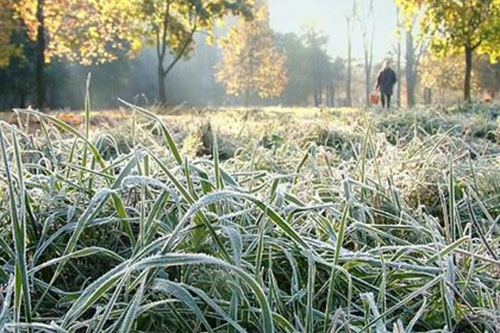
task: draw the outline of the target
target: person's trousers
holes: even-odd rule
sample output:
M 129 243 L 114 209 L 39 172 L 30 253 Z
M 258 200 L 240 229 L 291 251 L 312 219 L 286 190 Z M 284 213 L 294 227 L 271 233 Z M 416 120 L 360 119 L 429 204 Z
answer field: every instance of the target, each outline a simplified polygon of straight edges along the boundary
M 381 93 L 381 99 L 382 107 L 390 108 L 391 98 L 391 94 L 387 94 Z

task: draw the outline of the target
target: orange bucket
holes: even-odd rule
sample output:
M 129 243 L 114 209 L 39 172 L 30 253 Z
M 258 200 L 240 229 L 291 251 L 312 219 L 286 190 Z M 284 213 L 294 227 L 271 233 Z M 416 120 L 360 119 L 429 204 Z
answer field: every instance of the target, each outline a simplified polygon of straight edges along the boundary
M 370 94 L 370 103 L 373 105 L 378 105 L 378 104 L 380 100 L 380 95 L 377 93 L 374 92 Z

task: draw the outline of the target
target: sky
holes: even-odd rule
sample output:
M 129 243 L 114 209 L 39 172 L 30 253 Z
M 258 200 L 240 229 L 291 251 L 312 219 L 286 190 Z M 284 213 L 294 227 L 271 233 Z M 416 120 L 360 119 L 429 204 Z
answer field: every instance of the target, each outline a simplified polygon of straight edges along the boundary
M 291 32 L 300 33 L 303 26 L 312 23 L 320 30 L 328 34 L 329 38 L 328 52 L 334 57 L 347 57 L 347 47 L 348 43 L 346 18 L 352 11 L 352 0 L 268 0 L 269 4 L 271 25 L 274 30 L 280 32 Z M 396 28 L 396 7 L 393 0 L 374 0 L 375 39 L 374 48 L 374 55 L 375 61 L 380 61 L 395 49 L 397 43 Z M 356 22 L 354 26 L 352 52 L 354 58 L 363 58 L 363 49 L 361 33 Z M 358 0 L 357 2 L 367 5 L 370 0 Z

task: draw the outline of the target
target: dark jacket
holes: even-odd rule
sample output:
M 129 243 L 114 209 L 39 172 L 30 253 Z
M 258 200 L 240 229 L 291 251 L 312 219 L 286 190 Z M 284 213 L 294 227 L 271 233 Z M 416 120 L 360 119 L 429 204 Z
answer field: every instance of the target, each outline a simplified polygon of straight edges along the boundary
M 391 95 L 393 92 L 393 88 L 397 80 L 395 71 L 388 67 L 387 68 L 383 68 L 378 74 L 377 79 L 377 83 L 376 88 L 379 89 L 382 94 L 384 94 Z

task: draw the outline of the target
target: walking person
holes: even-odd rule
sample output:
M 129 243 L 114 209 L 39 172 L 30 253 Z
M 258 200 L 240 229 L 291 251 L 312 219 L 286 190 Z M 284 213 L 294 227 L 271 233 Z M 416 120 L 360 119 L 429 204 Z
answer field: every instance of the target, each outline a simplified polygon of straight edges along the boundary
M 389 109 L 391 101 L 391 97 L 393 93 L 393 88 L 397 81 L 396 73 L 391 67 L 391 60 L 386 60 L 383 65 L 383 67 L 380 71 L 377 76 L 376 88 L 380 91 L 382 107 Z

